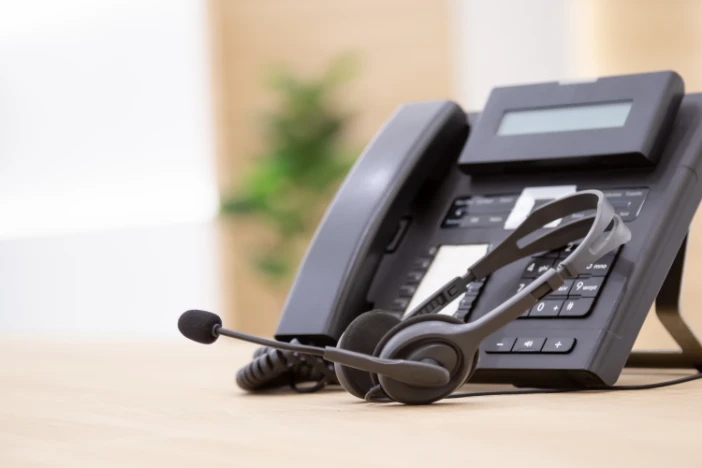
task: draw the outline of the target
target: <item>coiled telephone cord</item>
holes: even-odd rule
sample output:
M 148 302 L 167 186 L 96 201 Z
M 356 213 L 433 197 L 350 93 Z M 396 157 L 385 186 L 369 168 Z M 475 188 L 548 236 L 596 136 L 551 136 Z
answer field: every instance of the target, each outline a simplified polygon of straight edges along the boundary
M 251 391 L 269 389 L 288 385 L 298 393 L 308 393 L 317 391 L 331 384 L 339 384 L 332 364 L 317 356 L 306 355 L 295 352 L 279 350 L 268 347 L 259 347 L 254 353 L 252 362 L 239 370 L 236 374 L 237 385 L 244 390 Z M 291 343 L 300 344 L 295 338 Z

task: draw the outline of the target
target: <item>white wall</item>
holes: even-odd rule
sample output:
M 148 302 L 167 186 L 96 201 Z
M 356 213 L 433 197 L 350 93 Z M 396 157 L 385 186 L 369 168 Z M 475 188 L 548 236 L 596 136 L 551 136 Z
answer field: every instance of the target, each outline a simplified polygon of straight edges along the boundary
M 569 80 L 577 77 L 578 63 L 574 45 L 577 37 L 577 4 L 572 0 L 454 0 L 454 60 L 455 66 L 454 87 L 458 100 L 467 110 L 476 111 L 482 109 L 492 88 L 498 86 L 523 84 L 535 82 Z
M 205 14 L 203 2 L 184 0 L 95 1 L 85 0 L 31 0 L 0 3 L 0 198 L 0 238 L 4 238 L 208 219 L 216 212 Z
M 205 2 L 190 0 L 31 0 L 0 2 L 0 331 L 112 336 L 117 334 L 176 335 L 175 317 L 187 307 L 218 308 L 217 236 L 210 221 L 217 211 Z

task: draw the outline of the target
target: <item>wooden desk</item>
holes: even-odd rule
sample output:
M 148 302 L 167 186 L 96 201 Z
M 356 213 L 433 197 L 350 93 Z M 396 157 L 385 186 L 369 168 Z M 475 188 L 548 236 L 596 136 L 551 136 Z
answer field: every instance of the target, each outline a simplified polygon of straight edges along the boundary
M 9 468 L 54 466 L 83 467 L 349 466 L 358 467 L 421 466 L 528 467 L 657 466 L 701 466 L 700 437 L 702 430 L 702 381 L 650 391 L 483 397 L 447 401 L 424 407 L 367 404 L 338 390 L 306 395 L 247 395 L 234 386 L 233 375 L 238 366 L 247 363 L 254 346 L 221 341 L 209 347 L 184 341 L 144 344 L 124 342 L 96 343 L 24 341 L 1 339 L 0 350 L 0 466 Z M 671 378 L 678 374 L 654 374 L 639 370 L 628 372 L 619 382 L 638 383 Z

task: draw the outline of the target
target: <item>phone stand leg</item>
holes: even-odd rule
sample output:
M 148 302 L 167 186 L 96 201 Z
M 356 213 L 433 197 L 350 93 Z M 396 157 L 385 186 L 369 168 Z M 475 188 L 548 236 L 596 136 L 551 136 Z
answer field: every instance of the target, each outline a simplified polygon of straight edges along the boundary
M 681 290 L 686 252 L 687 236 L 681 246 L 655 301 L 656 314 L 662 324 L 682 350 L 678 351 L 632 351 L 626 364 L 627 367 L 646 368 L 694 368 L 702 372 L 702 345 L 681 314 Z

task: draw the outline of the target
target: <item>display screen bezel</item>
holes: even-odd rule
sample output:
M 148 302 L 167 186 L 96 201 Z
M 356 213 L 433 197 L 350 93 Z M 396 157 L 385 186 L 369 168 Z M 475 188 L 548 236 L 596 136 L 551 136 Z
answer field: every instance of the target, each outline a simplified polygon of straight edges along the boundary
M 475 119 L 471 118 L 471 132 L 459 159 L 461 170 L 467 173 L 484 171 L 527 170 L 561 166 L 570 168 L 590 166 L 594 163 L 617 166 L 652 166 L 658 159 L 662 150 L 660 140 L 666 137 L 684 94 L 684 85 L 679 75 L 673 72 L 650 73 L 600 78 L 594 81 L 577 83 L 560 83 L 556 82 L 497 88 L 493 90 L 483 111 Z M 584 105 L 623 101 L 633 101 L 625 125 L 619 127 L 532 134 L 498 135 L 497 131 L 505 113 L 512 110 L 551 107 Z

